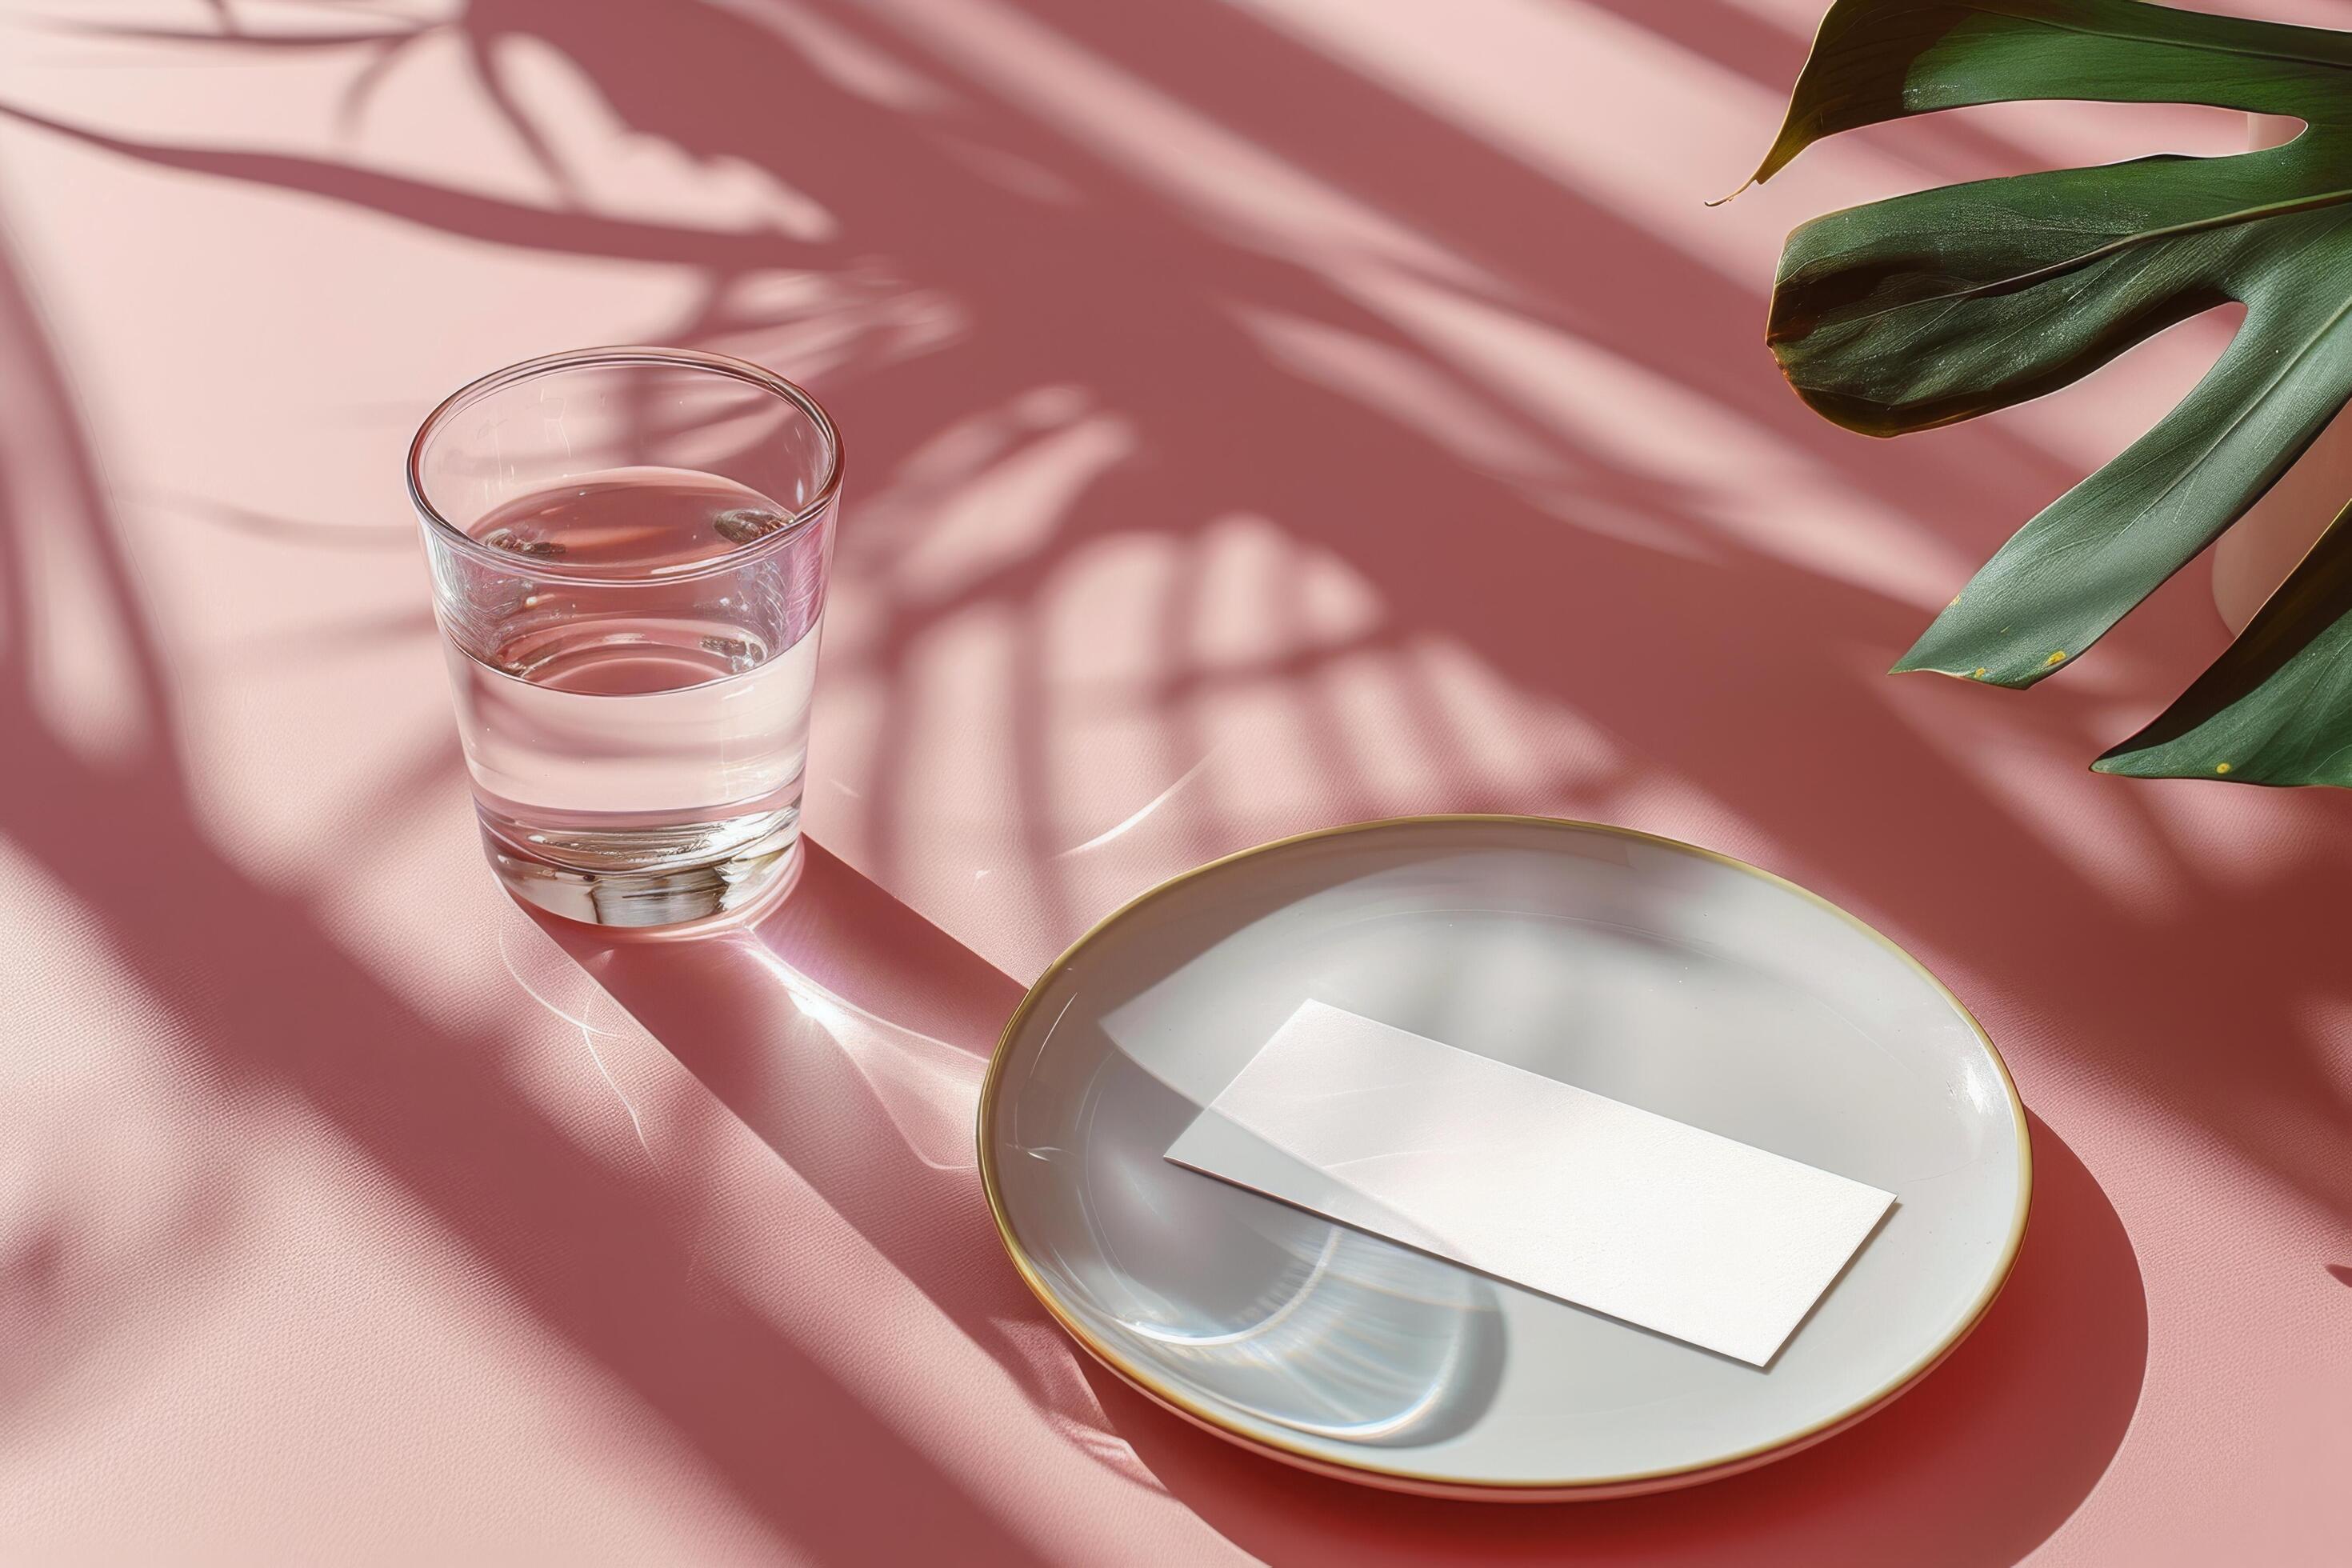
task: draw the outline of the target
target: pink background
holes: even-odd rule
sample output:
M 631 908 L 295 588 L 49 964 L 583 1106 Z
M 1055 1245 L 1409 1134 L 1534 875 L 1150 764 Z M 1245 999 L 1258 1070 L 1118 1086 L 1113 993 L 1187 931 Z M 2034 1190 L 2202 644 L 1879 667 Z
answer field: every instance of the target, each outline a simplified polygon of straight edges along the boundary
M 2352 1426 L 2352 998 L 2341 954 L 2352 841 L 2341 796 L 2095 778 L 2084 764 L 2170 698 L 2221 644 L 2200 566 L 2062 678 L 2022 697 L 1878 673 L 2002 536 L 2170 404 L 2227 331 L 2193 322 L 2054 401 L 1893 446 L 1832 430 L 1788 396 L 1758 338 L 1780 237 L 1813 212 L 1958 176 L 2243 142 L 2232 115 L 2030 106 L 1850 138 L 1719 210 L 1770 135 L 1816 0 L 6 0 L 0 7 L 0 899 L 7 1005 L 0 1086 L 0 1554 L 12 1562 L 620 1561 L 1883 1563 L 2342 1562 Z M 1694 838 L 1804 881 L 1889 931 L 1953 984 L 2004 1048 L 2037 1121 L 2037 1210 L 2011 1292 L 1945 1370 L 1864 1427 L 1781 1465 L 1696 1491 L 1622 1503 L 1512 1510 L 1415 1501 L 1302 1477 L 1200 1435 L 1102 1376 L 1046 1323 L 1003 1260 L 979 1195 L 969 1128 L 983 1055 L 1029 977 L 1118 900 L 1199 859 L 1314 825 L 1433 808 L 1563 813 Z M 523 919 L 479 865 L 397 459 L 420 412 L 462 379 L 529 353 L 621 340 L 747 353 L 811 384 L 848 431 L 852 473 L 819 711 L 804 886 L 759 927 L 699 943 L 619 942 Z

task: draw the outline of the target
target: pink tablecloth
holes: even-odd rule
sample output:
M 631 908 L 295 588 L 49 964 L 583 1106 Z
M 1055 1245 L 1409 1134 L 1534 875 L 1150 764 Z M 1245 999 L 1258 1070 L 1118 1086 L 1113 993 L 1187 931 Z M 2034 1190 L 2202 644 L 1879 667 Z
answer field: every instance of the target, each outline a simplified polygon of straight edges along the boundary
M 2176 692 L 2221 639 L 2197 570 L 2063 678 L 2024 697 L 1877 673 L 2006 531 L 2179 395 L 2227 330 L 2200 322 L 2045 405 L 1890 447 L 1829 429 L 1787 396 L 1757 338 L 1779 235 L 1812 212 L 1944 178 L 2241 139 L 2229 116 L 2034 108 L 1833 145 L 1726 209 L 1801 57 L 1814 0 L 14 0 L 0 19 L 0 927 L 9 953 L 0 1118 L 0 1556 L 11 1562 L 619 1561 L 1931 1563 L 2342 1562 L 2352 1423 L 2352 992 L 2341 957 L 2352 830 L 2340 797 L 2096 779 L 2083 763 Z M 1849 1436 L 1727 1484 L 1619 1505 L 1511 1510 L 1425 1503 L 1305 1479 L 1197 1434 L 1097 1374 L 1035 1310 L 1001 1258 L 978 1194 L 968 1131 L 982 1058 L 1028 976 L 1118 899 L 1198 859 L 1309 825 L 1442 807 L 1595 816 L 1697 839 L 1811 884 L 1907 943 L 1958 989 L 2003 1047 L 2038 1122 L 2035 1228 L 1993 1318 L 1927 1386 Z M 396 461 L 420 410 L 460 379 L 530 353 L 625 339 L 745 353 L 813 384 L 848 430 L 852 475 L 818 722 L 806 883 L 759 930 L 694 946 L 552 937 L 505 904 L 478 861 Z

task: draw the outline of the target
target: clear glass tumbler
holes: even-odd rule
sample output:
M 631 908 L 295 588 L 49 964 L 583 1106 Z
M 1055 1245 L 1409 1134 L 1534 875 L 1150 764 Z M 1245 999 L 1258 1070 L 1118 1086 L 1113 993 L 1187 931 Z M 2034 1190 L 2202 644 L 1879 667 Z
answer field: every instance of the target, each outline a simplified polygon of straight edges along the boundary
M 486 849 L 500 879 L 521 899 L 574 920 L 610 925 L 666 925 L 740 907 L 794 870 L 808 725 L 842 469 L 842 445 L 828 415 L 802 389 L 751 363 L 688 351 L 608 347 L 551 356 L 500 370 L 459 390 L 426 417 L 409 452 L 406 480 L 423 528 L 459 727 Z

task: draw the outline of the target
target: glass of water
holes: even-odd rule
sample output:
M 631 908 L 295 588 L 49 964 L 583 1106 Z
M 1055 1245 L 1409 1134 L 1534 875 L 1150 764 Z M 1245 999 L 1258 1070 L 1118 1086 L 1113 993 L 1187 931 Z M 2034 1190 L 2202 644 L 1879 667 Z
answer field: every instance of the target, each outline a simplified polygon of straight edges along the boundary
M 625 927 L 670 924 L 741 907 L 795 870 L 807 731 L 843 463 L 840 437 L 824 409 L 799 387 L 751 363 L 688 351 L 609 347 L 551 356 L 500 370 L 459 390 L 426 417 L 409 452 L 406 481 L 423 526 L 440 628 L 484 844 L 499 877 L 522 900 L 573 920 Z

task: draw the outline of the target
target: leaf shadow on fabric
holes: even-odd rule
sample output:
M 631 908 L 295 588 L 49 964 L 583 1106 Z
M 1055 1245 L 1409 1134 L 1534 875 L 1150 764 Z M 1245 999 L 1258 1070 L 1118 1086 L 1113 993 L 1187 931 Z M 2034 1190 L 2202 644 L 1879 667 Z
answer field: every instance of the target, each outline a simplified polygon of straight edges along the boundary
M 705 5 L 666 8 L 659 52 L 623 14 L 551 0 L 479 0 L 454 22 L 494 70 L 499 39 L 531 38 L 568 60 L 628 125 L 703 160 L 740 159 L 809 195 L 839 226 L 835 240 L 702 228 L 576 204 L 536 206 L 337 159 L 147 140 L 19 107 L 17 120 L 174 174 L 289 190 L 501 247 L 696 268 L 702 301 L 676 336 L 804 368 L 852 434 L 854 483 L 839 572 L 866 609 L 826 678 L 878 690 L 855 871 L 815 858 L 803 900 L 754 938 L 799 978 L 669 959 L 614 992 L 958 1321 L 1048 1400 L 1072 1399 L 1069 1352 L 1034 1362 L 989 1320 L 1028 1309 L 978 1226 L 970 1174 L 930 1173 L 951 1050 L 975 1061 L 1014 984 L 918 921 L 910 951 L 937 958 L 936 988 L 890 963 L 828 970 L 863 928 L 901 936 L 907 915 L 866 906 L 928 875 L 925 715 L 956 698 L 938 672 L 974 621 L 1000 627 L 1009 792 L 971 808 L 1010 818 L 1003 922 L 1041 960 L 1110 896 L 1070 847 L 1119 826 L 1124 809 L 1074 826 L 1061 766 L 1077 743 L 1048 623 L 1096 553 L 1139 539 L 1161 547 L 1151 671 L 1137 710 L 1175 781 L 1213 747 L 1207 700 L 1258 691 L 1324 766 L 1321 793 L 1284 805 L 1304 825 L 1389 810 L 1381 743 L 1410 758 L 1419 793 L 1456 809 L 1656 810 L 1655 781 L 1687 781 L 1757 833 L 1733 848 L 1819 884 L 1949 964 L 1983 1013 L 2013 1004 L 2020 1063 L 2104 1071 L 2154 1114 L 2207 1125 L 2275 1178 L 2352 1213 L 2352 1176 L 2268 1132 L 2282 1103 L 2352 1133 L 2297 1002 L 2336 963 L 2326 919 L 2352 858 L 2327 848 L 2251 879 L 2231 875 L 2176 817 L 2118 784 L 2107 820 L 2147 856 L 2140 887 L 2095 875 L 1985 760 L 1937 738 L 1950 705 L 1876 673 L 1915 631 L 1920 608 L 1889 588 L 1863 547 L 1830 561 L 1726 524 L 1703 450 L 1673 473 L 1559 413 L 1561 388 L 1710 409 L 1838 475 L 1870 510 L 1969 558 L 2074 474 L 2011 431 L 1959 429 L 1891 450 L 1822 427 L 1790 401 L 1757 342 L 1765 291 L 1276 30 L 1222 6 Z M 1607 1505 L 1571 1525 L 1674 1542 L 1668 1503 L 1710 1520 L 1806 1515 L 1786 1539 L 1884 1544 L 1888 1521 L 1843 1476 L 1922 1460 L 1924 1436 L 1872 1461 L 1874 1437 L 1925 1405 L 1978 1433 L 2012 1429 L 2017 1405 L 1953 1373 L 1995 1356 L 2015 1295 L 1944 1373 L 1866 1429 L 1703 1500 Z M 1217 525 L 1237 510 L 1264 516 L 1370 586 L 1385 621 L 1339 647 L 1216 668 L 1192 645 Z M 1129 438 L 1006 550 L 909 587 L 896 574 L 933 521 L 919 479 L 956 440 L 1015 454 L 1084 426 L 1098 412 Z M 1614 766 L 1487 770 L 1449 696 L 1410 663 L 1381 666 L 1386 720 L 1369 727 L 1331 692 L 1346 656 L 1390 659 L 1435 638 L 1598 732 Z M 1293 1488 L 1335 1531 L 1360 1500 L 1227 1453 L 1107 1384 L 1099 1404 L 1168 1483 L 1236 1540 L 1307 1551 L 1266 1514 Z M 283 940 L 301 942 L 301 913 L 227 879 L 186 808 L 155 781 L 118 805 L 190 841 L 163 861 Z M 200 940 L 199 957 L 258 983 L 257 957 L 223 932 L 179 933 L 126 864 L 114 875 L 60 868 L 148 951 Z M 2168 693 L 2166 648 L 2215 637 L 2194 596 L 2161 595 L 2108 644 L 2152 665 L 2122 697 L 2151 704 Z M 2046 689 L 1989 721 L 2020 751 L 2075 749 L 2117 699 Z M 1234 795 L 1192 806 L 1165 812 L 1170 856 L 1219 854 L 1277 824 Z M 723 1390 L 698 1388 L 677 1419 L 714 1429 L 709 1462 L 758 1494 L 746 1416 Z M 719 1036 L 735 1007 L 763 1016 L 814 976 L 815 1009 L 773 1026 L 808 1047 L 782 1068 Z M 2092 1481 L 2073 1466 L 1969 1541 L 2040 1540 Z M 1527 384 L 1473 352 L 1463 325 L 1586 356 Z M 430 1107 L 395 1088 L 378 1153 L 404 1171 L 436 1138 Z M 505 1159 L 549 1162 L 528 1190 L 562 1206 L 573 1157 L 529 1129 Z M 368 1047 L 414 1059 L 394 1037 L 420 1022 L 371 989 Z M 82 775 L 22 771 L 16 832 Z M 883 1068 L 842 1048 L 827 995 L 887 1044 Z M 2084 1453 L 2097 1455 L 2126 1375 L 2105 1363 Z M 550 1300 L 548 1321 L 626 1363 L 627 1323 L 573 1327 Z M 824 307 L 762 303 L 776 272 L 815 279 Z M 2135 1293 L 2114 1268 L 2079 1288 L 2128 1323 Z M 1130 121 L 1181 135 L 1159 162 L 1115 133 Z M 1526 1523 L 1487 1525 L 1497 1555 L 1539 1550 Z M 920 289 L 944 304 L 943 326 L 889 315 Z M 2234 982 L 2184 991 L 2148 977 L 2211 970 Z M 636 1374 L 659 1386 L 693 1370 L 664 1362 Z M 1275 619 L 1307 589 L 1278 581 Z

